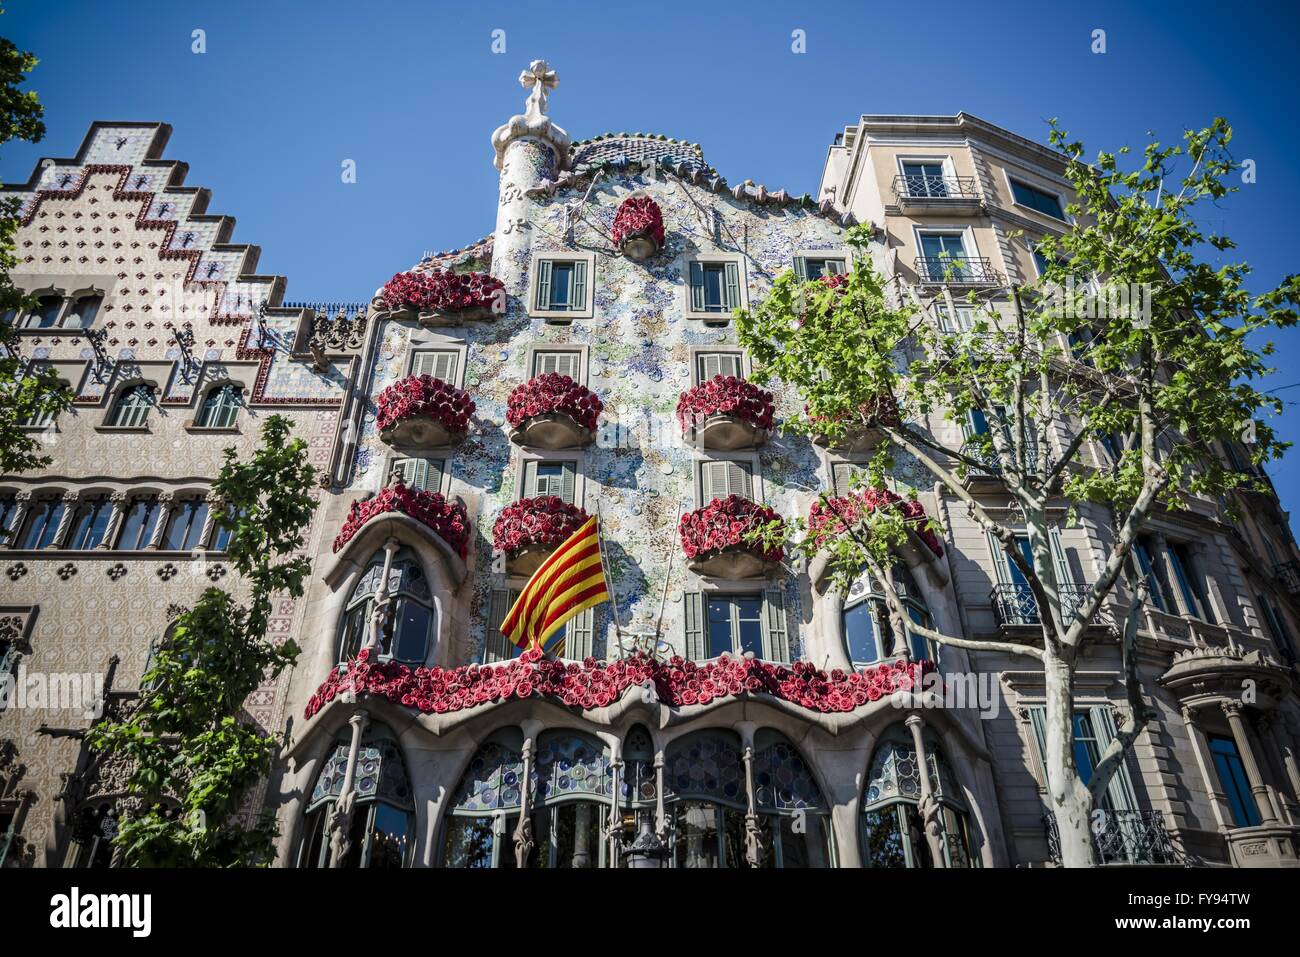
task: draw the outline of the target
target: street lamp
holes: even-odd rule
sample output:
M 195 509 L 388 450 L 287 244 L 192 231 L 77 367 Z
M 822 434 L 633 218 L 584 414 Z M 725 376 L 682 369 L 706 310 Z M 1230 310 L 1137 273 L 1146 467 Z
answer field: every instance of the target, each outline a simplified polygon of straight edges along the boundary
M 622 844 L 620 849 L 629 869 L 654 868 L 661 868 L 666 866 L 669 848 L 659 837 L 653 829 L 650 815 L 641 815 L 639 831 L 634 841 Z

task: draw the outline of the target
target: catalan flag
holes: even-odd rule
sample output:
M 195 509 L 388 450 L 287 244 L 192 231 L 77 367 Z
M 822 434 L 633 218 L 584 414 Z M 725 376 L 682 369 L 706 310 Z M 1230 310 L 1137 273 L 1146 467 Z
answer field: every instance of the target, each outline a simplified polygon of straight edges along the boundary
M 500 628 L 509 641 L 520 648 L 541 647 L 572 618 L 581 612 L 609 599 L 599 540 L 598 520 L 593 515 L 546 559 L 524 587 Z

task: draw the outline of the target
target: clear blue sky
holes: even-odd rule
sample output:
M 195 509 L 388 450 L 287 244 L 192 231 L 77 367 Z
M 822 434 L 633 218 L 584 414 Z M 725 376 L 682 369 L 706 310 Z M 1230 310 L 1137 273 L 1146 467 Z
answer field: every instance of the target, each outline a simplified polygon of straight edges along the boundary
M 166 121 L 175 128 L 166 155 L 190 163 L 189 184 L 212 188 L 211 211 L 236 217 L 235 240 L 262 246 L 261 271 L 287 275 L 289 299 L 361 299 L 428 249 L 460 247 L 490 232 L 497 189 L 488 136 L 523 105 L 517 74 L 531 58 L 547 58 L 561 77 L 550 112 L 576 139 L 607 131 L 653 131 L 702 143 L 706 159 L 731 181 L 747 178 L 795 193 L 814 190 L 831 137 L 861 113 L 972 113 L 1040 141 L 1052 115 L 1093 149 L 1143 143 L 1149 129 L 1166 140 L 1221 113 L 1235 125 L 1235 155 L 1257 163 L 1258 181 L 1229 199 L 1218 216 L 1263 285 L 1298 270 L 1295 224 L 1300 221 L 1300 130 L 1295 103 L 1300 16 L 1294 3 L 895 3 L 502 3 L 185 0 L 8 0 L 0 32 L 42 59 L 31 83 L 46 106 L 47 138 L 36 147 L 12 143 L 0 158 L 0 178 L 25 181 L 40 156 L 70 156 L 93 119 Z M 1300 329 L 1280 336 L 1276 387 L 1300 382 Z M 1272 470 L 1285 504 L 1300 503 L 1299 449 Z M 1281 427 L 1285 437 L 1300 441 L 1300 405 L 1290 405 Z M 1091 53 L 1093 29 L 1106 30 L 1106 54 Z M 356 160 L 357 183 L 341 183 L 343 160 Z M 790 52 L 794 29 L 806 31 L 806 54 Z M 191 53 L 193 30 L 205 30 L 207 53 Z M 505 30 L 506 54 L 492 53 L 492 31 Z M 1279 393 L 1300 404 L 1300 387 Z

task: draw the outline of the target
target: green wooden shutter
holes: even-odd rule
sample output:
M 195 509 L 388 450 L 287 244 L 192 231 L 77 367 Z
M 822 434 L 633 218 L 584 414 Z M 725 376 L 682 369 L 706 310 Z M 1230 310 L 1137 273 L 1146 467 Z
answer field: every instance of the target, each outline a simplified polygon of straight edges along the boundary
M 841 274 L 845 272 L 845 264 L 843 260 L 831 259 L 824 260 L 824 275 L 832 276 Z
M 529 498 L 534 497 L 538 494 L 537 489 L 537 461 L 533 460 L 529 460 L 524 463 L 524 479 L 522 495 Z
M 1060 528 L 1056 526 L 1049 526 L 1049 543 L 1059 584 L 1070 584 L 1073 579 L 1067 556 L 1061 540 Z
M 796 278 L 801 281 L 807 281 L 808 277 L 807 268 L 807 262 L 805 257 L 799 256 L 794 257 L 794 270 Z
M 764 611 L 766 622 L 766 639 L 765 656 L 768 661 L 789 663 L 789 646 L 787 634 L 784 595 L 780 590 L 771 589 L 764 592 Z
M 570 300 L 570 309 L 576 311 L 583 310 L 586 306 L 587 284 L 587 261 L 579 260 L 572 263 L 572 274 Z
M 725 463 L 726 475 L 726 494 L 733 494 L 750 499 L 754 498 L 752 475 L 752 467 L 745 463 L 730 461 Z
M 832 482 L 834 490 L 839 496 L 850 492 L 852 479 L 862 471 L 852 463 L 841 462 L 832 464 Z
M 704 626 L 702 592 L 694 591 L 683 594 L 686 650 L 686 657 L 691 660 L 700 661 L 706 659 L 707 649 Z
M 581 661 L 593 654 L 594 638 L 594 625 L 596 608 L 589 608 L 578 614 L 566 624 L 565 644 L 563 657 L 570 660 Z
M 690 308 L 692 312 L 703 312 L 705 308 L 704 287 L 704 271 L 703 264 L 699 262 L 691 262 L 689 266 Z
M 724 353 L 719 356 L 719 361 L 721 374 L 734 376 L 738 378 L 743 377 L 743 357 L 738 353 Z
M 737 263 L 732 262 L 724 263 L 725 271 L 725 281 L 726 299 L 724 303 L 724 310 L 730 311 L 741 307 L 741 302 L 739 286 L 739 275 Z
M 551 298 L 551 278 L 552 262 L 543 259 L 539 264 L 539 274 L 538 278 L 536 307 L 540 312 L 552 309 Z
M 698 378 L 700 383 L 705 383 L 721 373 L 721 353 L 700 353 L 697 358 L 698 366 Z
M 500 661 L 508 661 L 512 658 L 513 647 L 501 632 L 500 628 L 519 593 L 510 589 L 492 589 L 487 633 L 485 637 L 484 658 L 485 663 Z
M 417 352 L 413 363 L 412 374 L 417 376 L 427 374 L 452 384 L 456 382 L 459 355 L 456 351 L 446 350 Z
M 580 353 L 574 352 L 546 350 L 534 353 L 533 376 L 551 373 L 556 373 L 568 376 L 576 381 L 579 377 L 580 367 Z
M 564 501 L 570 504 L 574 504 L 575 494 L 575 466 L 573 462 L 564 462 L 562 465 L 562 472 L 560 496 Z
M 1031 728 L 1034 735 L 1039 758 L 1042 784 L 1046 788 L 1046 752 L 1045 729 L 1046 719 L 1044 706 L 1030 706 L 1028 710 Z
M 1107 792 L 1112 810 L 1138 810 L 1138 804 L 1127 766 L 1127 759 L 1120 763 L 1107 788 Z M 1104 705 L 1091 708 L 1090 713 L 1093 730 L 1096 737 L 1099 753 L 1104 753 L 1116 736 L 1117 732 L 1110 706 Z

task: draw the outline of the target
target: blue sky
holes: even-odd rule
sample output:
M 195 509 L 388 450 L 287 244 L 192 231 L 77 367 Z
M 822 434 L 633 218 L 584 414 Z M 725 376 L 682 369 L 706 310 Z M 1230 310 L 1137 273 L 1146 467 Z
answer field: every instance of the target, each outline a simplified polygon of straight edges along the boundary
M 1300 131 L 1295 106 L 1298 13 L 1294 4 L 1237 3 L 893 3 L 497 3 L 186 0 L 9 0 L 0 33 L 41 57 L 31 84 L 45 104 L 48 134 L 40 145 L 10 144 L 0 156 L 0 178 L 24 182 L 41 156 L 71 156 L 92 120 L 163 120 L 175 128 L 166 155 L 190 163 L 188 183 L 212 189 L 211 211 L 236 217 L 235 240 L 261 245 L 260 271 L 285 274 L 288 299 L 361 299 L 428 251 L 462 246 L 489 233 L 495 220 L 496 178 L 488 137 L 496 126 L 523 107 L 517 75 L 530 59 L 546 57 L 561 76 L 550 112 L 576 139 L 608 131 L 652 131 L 701 143 L 707 160 L 730 180 L 749 179 L 796 193 L 815 190 L 827 144 L 861 113 L 971 113 L 1040 141 L 1052 116 L 1093 149 L 1144 144 L 1148 130 L 1167 140 L 1223 114 L 1235 125 L 1234 154 L 1256 162 L 1257 179 L 1215 211 L 1218 226 L 1237 239 L 1261 289 L 1296 269 L 1296 223 L 1300 221 Z M 1300 329 L 1279 336 L 1277 387 L 1300 383 Z M 1271 470 L 1285 504 L 1300 502 L 1299 449 Z M 1281 425 L 1284 437 L 1300 441 L 1300 405 L 1290 405 Z M 793 54 L 791 33 L 805 30 L 807 53 Z M 356 161 L 357 183 L 342 183 L 342 162 Z M 1091 52 L 1095 29 L 1106 31 L 1106 53 Z M 505 54 L 492 53 L 493 30 L 505 30 Z M 195 29 L 205 30 L 206 53 L 191 52 Z M 1278 394 L 1300 403 L 1299 387 Z

